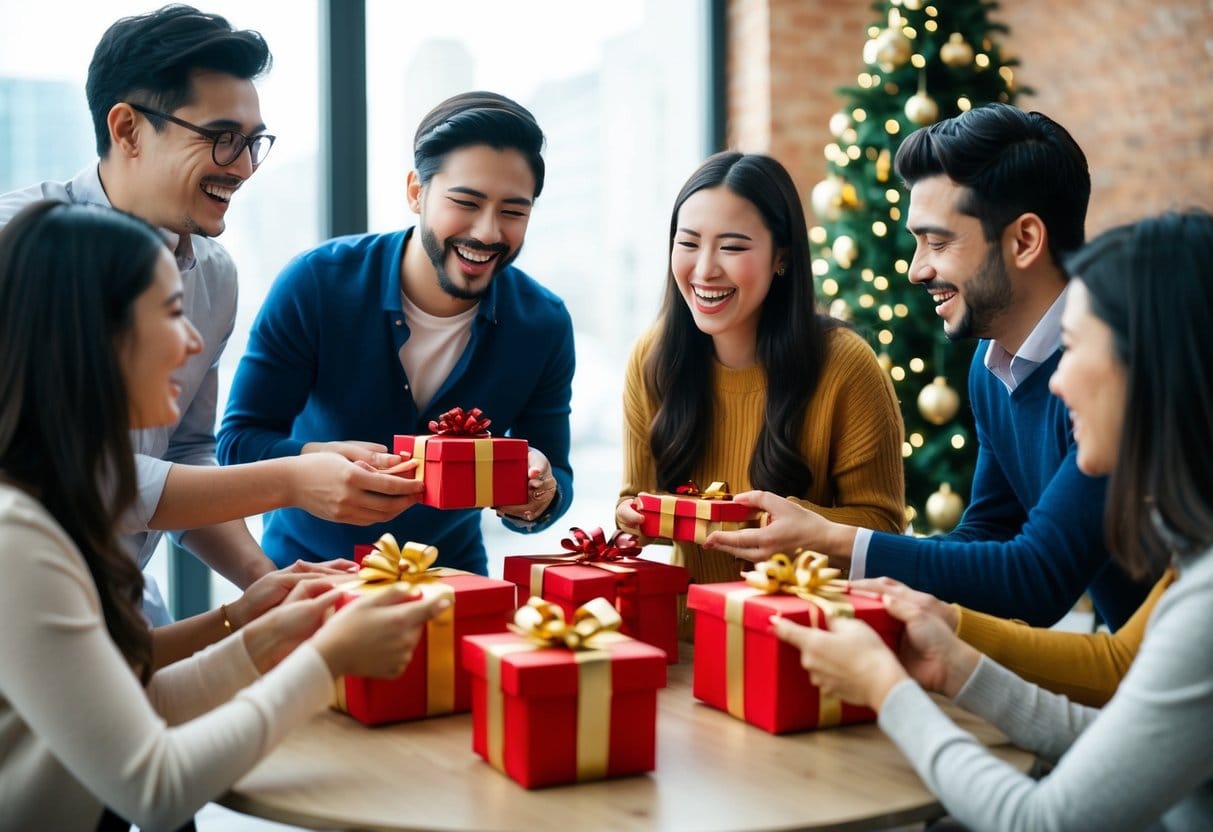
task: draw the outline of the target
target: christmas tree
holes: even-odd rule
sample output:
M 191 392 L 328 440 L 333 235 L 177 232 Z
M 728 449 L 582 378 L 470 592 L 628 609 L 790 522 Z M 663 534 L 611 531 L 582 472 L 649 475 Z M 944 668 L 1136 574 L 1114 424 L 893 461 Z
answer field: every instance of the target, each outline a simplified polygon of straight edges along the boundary
M 1016 61 L 1004 59 L 994 38 L 1008 30 L 989 18 L 997 3 L 960 0 L 890 0 L 872 4 L 880 19 L 869 27 L 857 84 L 837 90 L 846 102 L 829 122 L 835 141 L 826 146 L 827 176 L 812 189 L 811 204 L 820 224 L 809 232 L 818 289 L 831 314 L 850 322 L 869 340 L 892 379 L 904 417 L 907 514 L 917 530 L 947 531 L 957 522 L 970 487 L 977 449 L 967 397 L 966 380 L 974 343 L 948 343 L 928 293 L 906 279 L 915 244 L 903 225 L 909 197 L 891 168 L 899 142 L 916 129 L 992 101 L 1013 103 L 1018 92 L 1013 72 Z

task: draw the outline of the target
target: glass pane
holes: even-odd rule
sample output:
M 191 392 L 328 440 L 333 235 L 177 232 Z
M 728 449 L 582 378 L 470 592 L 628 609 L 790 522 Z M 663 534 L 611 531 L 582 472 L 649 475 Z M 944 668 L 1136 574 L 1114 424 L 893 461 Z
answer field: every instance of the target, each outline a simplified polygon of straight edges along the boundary
M 435 104 L 456 92 L 484 88 L 507 95 L 531 109 L 547 135 L 545 188 L 535 207 L 518 266 L 565 299 L 573 319 L 578 347 L 572 422 L 576 501 L 564 518 L 540 536 L 523 537 L 503 530 L 493 512 L 485 512 L 484 524 L 491 574 L 501 574 L 497 559 L 506 554 L 557 550 L 570 525 L 614 527 L 613 511 L 621 477 L 621 401 L 624 364 L 633 340 L 654 321 L 666 272 L 669 212 L 680 185 L 708 152 L 706 4 L 693 0 L 618 0 L 608 3 L 570 3 L 565 0 L 534 0 L 522 5 L 470 0 L 451 6 L 368 0 L 369 217 L 372 230 L 384 231 L 412 225 L 416 220 L 404 200 L 405 175 L 412 166 L 412 137 L 419 119 Z

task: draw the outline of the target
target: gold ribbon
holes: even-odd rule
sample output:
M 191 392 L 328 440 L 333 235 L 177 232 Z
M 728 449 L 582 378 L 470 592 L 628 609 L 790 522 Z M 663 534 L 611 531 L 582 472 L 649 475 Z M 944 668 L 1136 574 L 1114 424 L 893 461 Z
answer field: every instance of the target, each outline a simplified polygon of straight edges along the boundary
M 566 621 L 562 607 L 532 596 L 516 613 L 510 629 L 523 637 L 524 641 L 490 646 L 486 650 L 486 741 L 489 763 L 504 773 L 504 693 L 501 682 L 501 659 L 512 653 L 541 649 L 564 648 L 573 650 L 578 672 L 576 755 L 576 778 L 579 782 L 606 777 L 609 765 L 612 682 L 611 651 L 599 648 L 627 638 L 616 632 L 623 621 L 614 607 L 603 598 L 596 598 L 578 608 L 570 621 Z
M 828 567 L 828 556 L 811 551 L 798 552 L 795 562 L 785 554 L 774 554 L 771 559 L 758 563 L 753 571 L 741 573 L 749 586 L 726 593 L 725 601 L 726 639 L 726 703 L 728 712 L 738 718 L 745 719 L 744 682 L 744 609 L 746 601 L 763 594 L 790 594 L 809 602 L 811 626 L 822 627 L 829 617 L 854 617 L 854 607 L 844 598 L 849 584 L 840 578 L 841 570 Z M 841 720 L 841 700 L 819 691 L 819 727 L 838 725 Z
M 493 504 L 493 447 L 491 438 L 472 439 L 474 446 L 475 482 L 475 504 L 489 506 Z

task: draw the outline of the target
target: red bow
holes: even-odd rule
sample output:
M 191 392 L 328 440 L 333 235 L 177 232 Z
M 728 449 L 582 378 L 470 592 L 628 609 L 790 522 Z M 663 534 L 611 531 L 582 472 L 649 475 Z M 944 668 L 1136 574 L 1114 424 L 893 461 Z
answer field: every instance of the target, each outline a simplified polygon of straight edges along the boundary
M 561 544 L 567 550 L 581 555 L 580 560 L 586 562 L 610 561 L 638 557 L 641 548 L 634 534 L 617 530 L 608 541 L 601 528 L 596 528 L 588 533 L 577 527 L 571 527 L 573 538 L 562 539 Z
M 428 426 L 431 433 L 449 436 L 485 436 L 490 435 L 488 429 L 491 424 L 491 419 L 483 418 L 483 414 L 480 408 L 473 408 L 465 414 L 461 407 L 455 407 L 441 414 L 437 420 L 431 420 Z

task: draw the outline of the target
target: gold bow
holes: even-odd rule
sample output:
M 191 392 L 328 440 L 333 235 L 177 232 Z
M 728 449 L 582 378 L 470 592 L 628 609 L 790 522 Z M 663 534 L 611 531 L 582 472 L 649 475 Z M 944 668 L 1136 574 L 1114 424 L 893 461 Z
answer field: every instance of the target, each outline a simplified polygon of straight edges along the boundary
M 680 496 L 691 497 L 706 500 L 732 500 L 732 495 L 728 481 L 715 481 L 701 492 L 694 480 L 689 480 L 683 485 L 678 487 L 674 492 Z
M 514 621 L 508 625 L 511 630 L 529 640 L 542 646 L 555 647 L 563 646 L 574 650 L 588 649 L 594 646 L 590 642 L 598 635 L 618 630 L 622 623 L 622 618 L 614 606 L 604 598 L 600 597 L 592 599 L 576 609 L 571 622 L 566 622 L 562 607 L 536 596 L 531 596 L 526 604 L 516 611 Z
M 427 572 L 439 556 L 435 546 L 409 541 L 402 548 L 391 533 L 384 533 L 375 544 L 373 551 L 364 556 L 358 576 L 368 584 L 400 581 L 415 584 L 433 581 L 439 577 L 436 571 Z
M 799 551 L 794 562 L 785 554 L 775 554 L 769 560 L 757 563 L 753 571 L 743 573 L 744 580 L 751 586 L 767 594 L 783 593 L 796 595 L 807 600 L 811 597 L 834 601 L 839 601 L 848 589 L 848 582 L 840 578 L 841 570 L 829 567 L 827 555 L 811 551 Z

